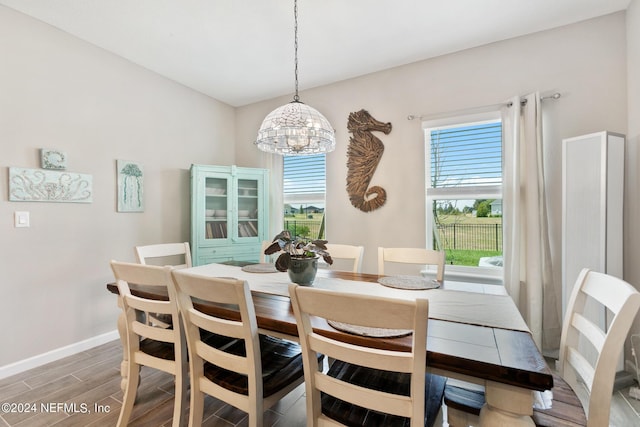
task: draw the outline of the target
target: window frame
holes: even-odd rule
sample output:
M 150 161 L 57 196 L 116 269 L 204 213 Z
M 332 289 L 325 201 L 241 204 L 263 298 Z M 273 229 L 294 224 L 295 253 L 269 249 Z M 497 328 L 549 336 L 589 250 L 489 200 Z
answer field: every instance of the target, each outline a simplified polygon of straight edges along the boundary
M 436 188 L 431 187 L 431 131 L 437 129 L 443 129 L 498 122 L 502 123 L 502 115 L 498 109 L 473 114 L 459 115 L 454 115 L 433 119 L 425 119 L 422 123 L 425 145 L 425 175 L 426 245 L 427 249 L 433 249 L 433 245 L 435 226 L 435 219 L 433 215 L 432 204 L 434 200 L 463 200 L 486 199 L 503 199 L 503 184 Z M 474 281 L 489 284 L 503 284 L 503 275 L 504 267 L 492 267 L 447 265 L 445 269 L 445 277 L 452 280 Z M 435 271 L 433 267 L 428 266 L 425 272 L 432 275 Z M 502 158 L 504 158 L 504 136 L 502 142 Z M 504 159 L 502 164 L 502 172 L 504 173 Z M 507 238 L 503 232 L 503 241 Z

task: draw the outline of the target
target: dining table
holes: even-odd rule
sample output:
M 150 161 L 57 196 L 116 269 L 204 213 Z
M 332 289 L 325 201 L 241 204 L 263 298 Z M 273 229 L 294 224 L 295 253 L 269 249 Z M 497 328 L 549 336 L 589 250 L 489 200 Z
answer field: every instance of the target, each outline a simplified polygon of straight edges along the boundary
M 429 300 L 429 314 L 426 353 L 426 372 L 485 386 L 486 402 L 480 414 L 480 426 L 532 426 L 533 407 L 537 394 L 553 388 L 553 376 L 515 304 L 502 286 L 445 280 L 432 286 L 389 286 L 389 277 L 319 268 L 312 286 L 337 291 L 406 299 L 425 298 Z M 203 265 L 185 269 L 193 273 L 210 277 L 231 277 L 247 281 L 251 289 L 258 327 L 261 333 L 297 341 L 298 331 L 287 288 L 291 282 L 286 272 L 279 272 L 265 264 L 225 263 Z M 412 340 L 411 335 L 360 333 L 339 328 L 323 319 L 315 319 L 313 326 L 318 333 L 352 343 L 382 349 L 410 351 Z M 239 319 L 237 308 L 204 301 L 194 301 L 194 305 L 203 312 L 232 319 Z M 161 289 L 129 284 L 132 294 L 153 299 L 168 299 L 167 291 Z M 117 325 L 122 339 L 126 337 L 124 317 L 122 313 Z M 107 290 L 118 295 L 116 283 L 107 283 Z M 124 376 L 127 360 L 124 358 L 121 371 Z M 400 280 L 410 276 L 396 276 Z

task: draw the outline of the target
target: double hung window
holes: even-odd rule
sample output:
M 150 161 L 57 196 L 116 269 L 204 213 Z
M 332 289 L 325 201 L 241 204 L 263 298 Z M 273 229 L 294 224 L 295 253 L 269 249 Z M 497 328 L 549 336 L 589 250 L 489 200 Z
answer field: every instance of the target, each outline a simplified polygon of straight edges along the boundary
M 502 127 L 499 111 L 423 122 L 425 135 L 427 247 L 446 251 L 447 272 L 461 272 L 473 275 L 501 275 L 502 255 Z
M 311 238 L 324 238 L 325 199 L 326 191 L 326 154 L 291 156 L 284 156 L 283 164 L 284 229 L 290 230 L 293 235 Z

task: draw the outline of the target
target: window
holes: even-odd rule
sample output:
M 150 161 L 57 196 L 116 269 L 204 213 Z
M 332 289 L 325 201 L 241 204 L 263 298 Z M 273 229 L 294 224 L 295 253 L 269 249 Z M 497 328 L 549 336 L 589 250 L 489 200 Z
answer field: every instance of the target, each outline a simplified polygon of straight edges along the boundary
M 502 126 L 499 111 L 469 116 L 424 122 L 426 155 L 427 247 L 446 251 L 447 272 L 464 272 L 477 275 L 501 272 L 502 260 Z
M 290 230 L 293 235 L 314 238 L 324 238 L 324 223 L 326 183 L 326 154 L 319 155 L 291 156 L 285 156 L 283 160 L 284 228 Z

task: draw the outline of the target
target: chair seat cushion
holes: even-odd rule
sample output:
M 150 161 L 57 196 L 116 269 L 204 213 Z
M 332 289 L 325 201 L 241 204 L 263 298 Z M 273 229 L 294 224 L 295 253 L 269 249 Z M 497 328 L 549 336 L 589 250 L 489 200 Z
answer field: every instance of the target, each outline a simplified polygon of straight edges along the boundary
M 410 374 L 384 371 L 368 368 L 336 360 L 329 369 L 328 375 L 356 385 L 376 390 L 407 396 L 409 395 L 410 381 Z M 322 412 L 329 417 L 348 426 L 409 426 L 411 421 L 407 418 L 377 412 L 338 399 L 323 392 L 322 397 Z M 441 407 L 446 378 L 437 375 L 425 374 L 425 426 L 432 426 Z
M 558 374 L 554 373 L 553 378 L 554 386 L 552 390 L 553 396 L 552 407 L 548 409 L 538 409 L 534 408 L 533 419 L 536 425 L 542 427 L 568 426 L 573 427 L 587 425 L 587 420 L 584 409 L 580 401 L 575 393 L 571 388 Z
M 173 343 L 168 343 L 154 340 L 147 338 L 140 341 L 140 351 L 152 356 L 163 359 L 168 360 L 175 360 L 175 356 L 174 347 Z
M 267 397 L 280 390 L 303 376 L 303 366 L 301 348 L 297 343 L 264 335 L 260 335 L 263 387 L 263 396 Z M 223 369 L 207 362 L 204 369 L 206 377 L 211 381 L 225 388 L 237 393 L 248 395 L 248 380 L 246 376 Z M 243 340 L 238 340 L 225 349 L 226 352 L 237 355 L 246 356 L 246 350 Z M 319 354 L 318 359 L 322 360 L 323 356 Z
M 175 352 L 173 343 L 169 343 L 160 341 L 153 340 L 149 338 L 146 338 L 140 341 L 140 350 L 145 353 L 152 356 L 167 360 L 175 360 Z M 201 330 L 201 339 L 211 347 L 220 348 L 228 345 L 233 342 L 237 341 L 236 339 L 216 334 Z

